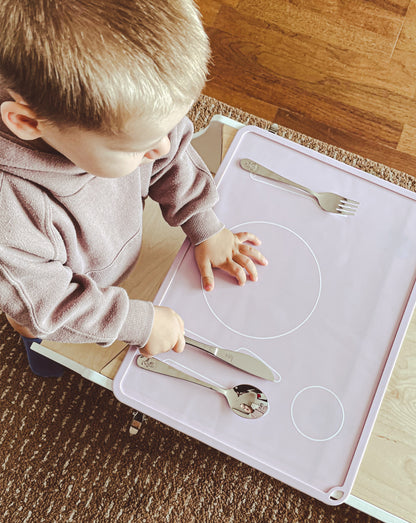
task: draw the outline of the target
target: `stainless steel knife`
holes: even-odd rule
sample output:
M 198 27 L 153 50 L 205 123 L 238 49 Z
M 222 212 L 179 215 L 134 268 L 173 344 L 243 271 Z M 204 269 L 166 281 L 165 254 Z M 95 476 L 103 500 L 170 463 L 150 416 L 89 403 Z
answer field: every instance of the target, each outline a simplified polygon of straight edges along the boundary
M 229 364 L 246 372 L 267 380 L 274 381 L 274 375 L 271 369 L 264 363 L 260 360 L 247 354 L 230 350 L 224 349 L 197 341 L 186 336 L 185 337 L 185 342 L 189 345 L 202 350 L 211 354 Z

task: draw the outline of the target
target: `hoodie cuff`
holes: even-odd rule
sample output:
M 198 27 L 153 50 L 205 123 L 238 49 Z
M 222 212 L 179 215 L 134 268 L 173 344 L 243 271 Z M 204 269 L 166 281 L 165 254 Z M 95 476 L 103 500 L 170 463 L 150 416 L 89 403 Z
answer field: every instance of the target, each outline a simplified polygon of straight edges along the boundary
M 153 324 L 154 314 L 153 303 L 139 300 L 129 300 L 129 310 L 124 323 L 119 332 L 118 339 L 130 345 L 136 345 L 139 347 L 143 347 L 147 342 L 150 336 Z
M 218 219 L 215 213 L 212 209 L 208 209 L 191 217 L 191 218 L 181 226 L 183 230 L 193 245 L 198 245 L 224 228 L 224 224 Z

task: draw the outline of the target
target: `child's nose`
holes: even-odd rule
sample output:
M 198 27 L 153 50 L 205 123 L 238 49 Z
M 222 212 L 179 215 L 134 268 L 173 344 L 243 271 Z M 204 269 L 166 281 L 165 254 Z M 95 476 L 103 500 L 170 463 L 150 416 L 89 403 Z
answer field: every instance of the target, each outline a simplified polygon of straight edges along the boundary
M 170 140 L 169 140 L 168 136 L 165 136 L 165 137 L 161 139 L 159 143 L 144 155 L 147 158 L 153 160 L 157 159 L 168 154 L 170 150 L 171 146 Z

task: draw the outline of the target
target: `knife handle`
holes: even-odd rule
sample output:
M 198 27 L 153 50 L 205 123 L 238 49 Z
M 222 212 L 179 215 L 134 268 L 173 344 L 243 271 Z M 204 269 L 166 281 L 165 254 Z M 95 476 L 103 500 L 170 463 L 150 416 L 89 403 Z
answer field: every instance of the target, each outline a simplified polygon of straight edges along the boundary
M 233 365 L 234 351 L 217 347 L 200 342 L 185 336 L 185 342 L 189 345 L 200 349 L 210 354 L 215 356 L 224 361 L 232 365 Z
M 200 349 L 211 354 L 234 367 L 256 376 L 270 381 L 274 381 L 274 375 L 270 367 L 257 358 L 247 354 L 238 352 L 233 350 L 225 349 L 210 345 L 192 339 L 185 336 L 185 342 L 189 345 Z
M 203 350 L 213 355 L 218 356 L 219 352 L 221 352 L 223 349 L 197 341 L 193 339 L 186 336 L 185 337 L 185 343 L 189 345 Z

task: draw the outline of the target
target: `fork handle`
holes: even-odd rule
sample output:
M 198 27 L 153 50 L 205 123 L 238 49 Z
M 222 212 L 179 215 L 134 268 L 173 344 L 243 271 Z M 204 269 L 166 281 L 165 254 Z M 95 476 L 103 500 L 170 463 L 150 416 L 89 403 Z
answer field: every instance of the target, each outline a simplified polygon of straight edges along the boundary
M 240 166 L 245 170 L 251 173 L 289 185 L 304 191 L 313 196 L 316 194 L 310 189 L 286 178 L 280 175 L 275 172 L 270 170 L 254 161 L 249 159 L 240 159 Z

